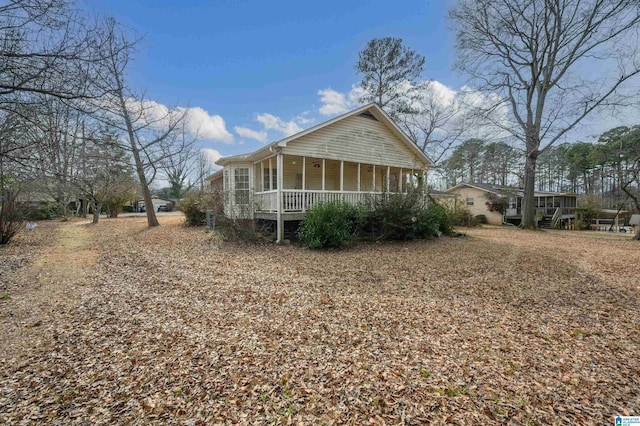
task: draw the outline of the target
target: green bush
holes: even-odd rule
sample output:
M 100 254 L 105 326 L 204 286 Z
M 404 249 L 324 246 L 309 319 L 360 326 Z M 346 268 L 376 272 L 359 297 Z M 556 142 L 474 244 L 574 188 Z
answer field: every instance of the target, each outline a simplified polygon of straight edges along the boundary
M 356 239 L 365 219 L 365 213 L 361 208 L 353 206 L 343 202 L 331 202 L 329 203 L 322 203 L 315 206 L 307 212 L 298 230 L 298 236 L 301 242 L 306 246 L 313 249 L 330 248 L 343 248 Z
M 479 215 L 476 215 L 474 219 L 475 219 L 476 223 L 481 224 L 487 224 L 488 222 L 486 215 L 482 214 L 477 214 Z
M 426 208 L 426 204 L 423 194 L 417 191 L 414 191 L 407 194 L 386 194 L 377 197 L 373 200 L 369 217 L 369 225 L 372 231 L 379 239 L 390 240 L 406 240 L 416 238 L 420 225 L 423 220 L 422 214 Z
M 444 203 L 443 206 L 446 214 L 447 220 L 452 230 L 453 226 L 476 226 L 477 224 L 476 220 L 470 212 L 466 207 L 457 203 Z
M 189 226 L 201 226 L 206 225 L 206 216 L 207 204 L 200 197 L 193 195 L 189 195 L 183 199 L 181 203 L 181 209 L 185 215 L 185 223 Z
M 407 240 L 417 238 L 427 238 L 444 234 L 448 235 L 452 233 L 452 224 L 446 210 L 437 203 L 428 201 L 421 190 L 417 190 L 404 194 L 387 194 L 374 200 L 371 206 L 371 211 L 368 218 L 368 228 L 374 237 L 384 240 Z
M 122 212 L 125 213 L 131 213 L 135 212 L 134 206 L 130 205 L 126 205 L 122 206 Z
M 46 205 L 38 205 L 34 206 L 26 205 L 23 207 L 25 219 L 30 221 L 49 220 L 56 218 L 55 208 L 54 206 Z
M 453 235 L 454 233 L 453 228 L 455 224 L 455 218 L 448 211 L 446 207 L 435 202 L 429 203 L 429 205 L 427 210 L 428 214 L 433 220 L 437 225 L 437 230 L 440 234 L 447 235 Z M 435 234 L 425 235 L 426 236 L 430 236 L 437 235 L 437 231 Z

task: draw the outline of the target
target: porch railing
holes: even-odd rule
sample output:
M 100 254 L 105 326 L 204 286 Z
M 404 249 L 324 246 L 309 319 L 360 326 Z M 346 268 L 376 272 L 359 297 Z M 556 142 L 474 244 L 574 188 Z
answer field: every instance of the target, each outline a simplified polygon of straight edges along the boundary
M 549 216 L 553 216 L 558 212 L 562 215 L 569 215 L 575 213 L 575 207 L 549 207 L 545 208 L 540 206 L 539 208 L 535 208 L 536 216 L 538 217 Z M 522 214 L 521 208 L 507 208 L 504 215 L 508 217 L 513 216 L 518 216 Z
M 303 212 L 320 203 L 343 201 L 349 204 L 353 205 L 370 202 L 377 197 L 397 193 L 373 192 L 341 191 L 299 190 L 282 189 L 283 205 L 283 212 Z M 277 212 L 278 206 L 277 191 L 267 191 L 254 193 L 254 203 L 256 211 L 265 212 Z

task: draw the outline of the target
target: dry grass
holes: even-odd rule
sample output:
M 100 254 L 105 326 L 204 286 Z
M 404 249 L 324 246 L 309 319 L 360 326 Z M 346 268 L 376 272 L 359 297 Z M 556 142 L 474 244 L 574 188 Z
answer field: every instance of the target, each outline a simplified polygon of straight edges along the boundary
M 497 228 L 472 230 L 466 238 L 391 244 L 364 244 L 345 252 L 313 252 L 293 246 L 223 244 L 213 235 L 179 226 L 179 218 L 166 217 L 160 228 L 146 229 L 143 219 L 113 219 L 96 226 L 66 225 L 58 230 L 39 229 L 16 242 L 24 256 L 1 274 L 10 298 L 0 301 L 1 344 L 0 349 L 0 422 L 7 424 L 428 424 L 611 424 L 615 414 L 640 414 L 640 377 L 638 303 L 640 245 L 628 239 L 587 237 L 580 233 L 536 232 Z M 46 331 L 39 349 L 26 351 L 24 344 L 39 327 Z M 26 313 L 21 307 L 32 302 L 41 308 Z M 10 248 L 0 252 L 0 263 L 12 256 Z M 54 264 L 37 259 L 54 253 Z M 54 296 L 47 302 L 42 289 Z M 68 294 L 63 304 L 59 295 Z

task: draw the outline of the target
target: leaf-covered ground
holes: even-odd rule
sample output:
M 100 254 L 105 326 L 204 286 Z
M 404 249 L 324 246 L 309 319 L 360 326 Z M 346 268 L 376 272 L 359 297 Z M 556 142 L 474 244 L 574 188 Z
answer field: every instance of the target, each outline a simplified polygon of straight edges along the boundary
M 160 228 L 147 229 L 143 218 L 109 219 L 97 226 L 69 223 L 40 227 L 0 251 L 0 317 L 0 424 L 15 424 L 430 424 L 517 425 L 612 424 L 615 414 L 640 415 L 640 347 L 638 301 L 640 245 L 626 238 L 604 234 L 489 228 L 470 230 L 465 238 L 385 244 L 362 244 L 345 252 L 316 252 L 292 246 L 221 243 L 213 234 L 180 226 L 181 218 L 164 218 Z

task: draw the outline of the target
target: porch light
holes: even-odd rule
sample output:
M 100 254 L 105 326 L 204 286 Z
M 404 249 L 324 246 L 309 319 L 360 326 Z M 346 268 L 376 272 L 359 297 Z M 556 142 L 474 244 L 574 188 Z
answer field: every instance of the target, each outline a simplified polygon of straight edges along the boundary
M 293 160 L 291 164 L 293 165 L 297 164 L 296 163 L 295 159 L 294 162 Z

